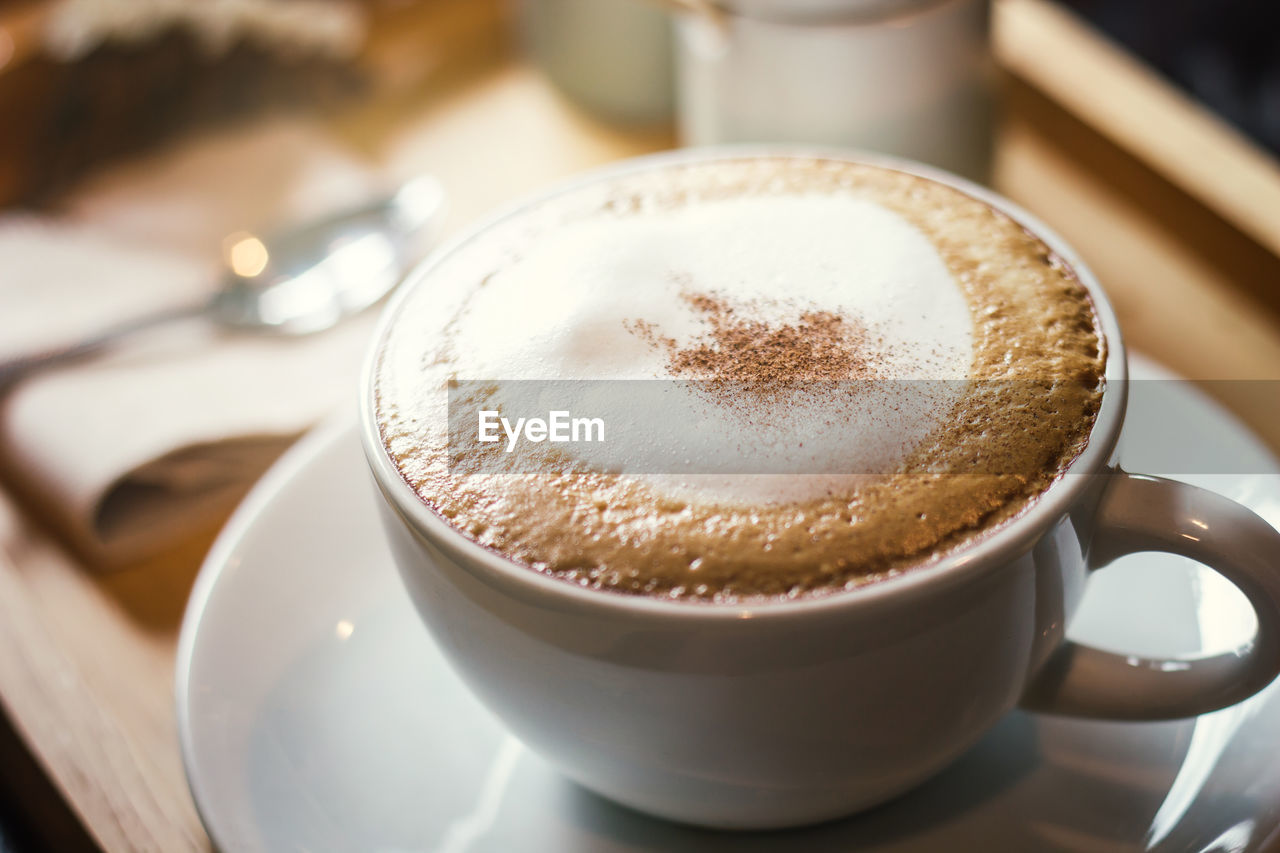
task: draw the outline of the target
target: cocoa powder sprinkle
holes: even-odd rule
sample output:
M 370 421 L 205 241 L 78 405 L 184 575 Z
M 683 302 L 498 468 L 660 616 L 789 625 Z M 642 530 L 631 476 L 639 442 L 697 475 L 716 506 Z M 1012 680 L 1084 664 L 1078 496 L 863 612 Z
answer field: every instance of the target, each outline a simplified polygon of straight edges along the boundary
M 669 371 L 676 377 L 738 383 L 762 396 L 798 382 L 863 379 L 874 375 L 874 346 L 861 322 L 828 311 L 806 310 L 792 323 L 770 323 L 758 318 L 758 306 L 731 303 L 727 298 L 711 293 L 685 293 L 682 298 L 707 327 L 707 331 L 682 347 L 672 338 L 661 335 L 651 322 L 632 321 L 627 328 L 654 346 L 666 351 Z

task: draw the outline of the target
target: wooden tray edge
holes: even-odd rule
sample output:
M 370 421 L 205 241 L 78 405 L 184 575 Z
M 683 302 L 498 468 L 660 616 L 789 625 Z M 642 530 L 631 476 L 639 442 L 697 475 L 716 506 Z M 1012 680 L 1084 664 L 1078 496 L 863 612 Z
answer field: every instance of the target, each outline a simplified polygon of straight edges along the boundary
M 1053 99 L 1274 254 L 1280 257 L 1280 165 L 1274 158 L 1067 9 L 1045 0 L 996 0 L 992 41 L 1000 65 Z

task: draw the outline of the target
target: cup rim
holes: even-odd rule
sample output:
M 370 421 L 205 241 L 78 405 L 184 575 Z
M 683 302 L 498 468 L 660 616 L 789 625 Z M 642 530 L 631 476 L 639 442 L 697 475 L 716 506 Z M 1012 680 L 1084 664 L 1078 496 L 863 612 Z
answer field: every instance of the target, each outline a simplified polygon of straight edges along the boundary
M 1127 358 L 1114 308 L 1093 272 L 1061 236 L 1014 202 L 978 184 L 935 167 L 879 153 L 808 145 L 759 145 L 747 144 L 678 149 L 621 160 L 577 174 L 505 205 L 472 223 L 410 271 L 382 312 L 365 354 L 359 389 L 361 443 L 380 494 L 415 535 L 454 556 L 465 571 L 520 597 L 536 599 L 549 606 L 582 608 L 609 614 L 686 619 L 792 619 L 877 605 L 885 599 L 911 596 L 985 574 L 1028 550 L 1052 521 L 1065 515 L 1090 484 L 1091 476 L 1107 468 L 1117 443 L 1127 401 Z M 781 600 L 768 599 L 727 602 L 677 600 L 589 588 L 543 574 L 470 539 L 433 511 L 403 478 L 384 447 L 376 418 L 375 391 L 378 357 L 388 332 L 409 296 L 442 260 L 502 221 L 557 196 L 603 180 L 679 164 L 758 158 L 786 158 L 828 160 L 886 168 L 940 182 L 992 206 L 1032 233 L 1068 263 L 1092 301 L 1106 347 L 1103 398 L 1085 448 L 1031 504 L 987 533 L 947 554 L 904 569 L 900 574 L 851 589 Z

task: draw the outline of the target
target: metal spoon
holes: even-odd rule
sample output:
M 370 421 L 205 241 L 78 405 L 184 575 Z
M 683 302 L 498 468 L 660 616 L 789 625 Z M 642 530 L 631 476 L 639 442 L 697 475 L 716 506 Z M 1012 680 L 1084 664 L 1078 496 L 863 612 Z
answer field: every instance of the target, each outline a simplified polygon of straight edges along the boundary
M 40 369 L 84 358 L 135 332 L 171 321 L 203 315 L 216 323 L 240 330 L 299 335 L 322 331 L 376 303 L 396 285 L 421 248 L 424 229 L 443 207 L 444 193 L 435 177 L 423 176 L 406 183 L 390 196 L 275 235 L 261 237 L 245 232 L 230 235 L 224 243 L 228 268 L 220 288 L 207 300 L 131 319 L 70 345 L 0 363 L 0 390 Z

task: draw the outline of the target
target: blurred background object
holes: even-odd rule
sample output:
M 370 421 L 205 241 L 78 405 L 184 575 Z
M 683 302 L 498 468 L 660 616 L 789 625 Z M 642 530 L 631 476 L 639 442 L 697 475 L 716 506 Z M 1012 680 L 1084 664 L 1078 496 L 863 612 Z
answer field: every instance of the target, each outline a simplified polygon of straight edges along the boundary
M 0 122 L 7 130 L 0 138 L 0 204 L 46 201 L 97 163 L 136 152 L 181 132 L 274 109 L 295 109 L 338 102 L 362 91 L 362 80 L 353 63 L 363 43 L 367 26 L 365 5 L 357 0 L 16 0 L 0 5 Z
M 660 121 L 672 112 L 674 84 L 681 142 L 690 145 L 730 142 L 803 142 L 863 148 L 925 161 L 983 181 L 989 174 L 996 101 L 987 38 L 989 0 L 657 0 L 521 0 L 521 34 L 531 57 L 572 101 L 604 119 L 631 123 Z M 1262 145 L 1280 154 L 1280 4 L 1248 0 L 1171 0 L 1155 9 L 1148 0 L 1061 0 Z M 673 10 L 674 46 L 662 10 Z
M 319 334 L 298 338 L 237 333 L 199 315 L 138 332 L 91 359 L 31 373 L 0 394 L 0 475 L 85 561 L 99 568 L 123 565 L 163 550 L 224 517 L 246 488 L 296 436 L 348 399 L 373 318 L 368 312 Z M 228 270 L 222 240 L 234 232 L 269 234 L 368 204 L 389 189 L 388 176 L 317 124 L 288 116 L 194 135 L 86 178 L 58 197 L 57 211 L 0 211 L 0 362 L 62 349 L 152 313 L 175 314 L 215 298 Z
M 679 16 L 677 50 L 680 134 L 685 144 L 698 145 L 731 142 L 801 142 L 867 149 L 923 161 L 981 181 L 988 177 L 992 149 L 993 73 L 988 41 L 989 3 L 985 0 L 728 0 L 718 16 L 685 12 Z
M 654 123 L 669 120 L 674 103 L 670 28 L 664 8 L 647 0 L 521 0 L 519 6 L 522 37 L 529 53 L 555 83 L 575 102 L 607 119 L 629 123 Z
M 988 43 L 989 0 L 730 0 L 717 4 L 704 0 L 523 0 L 522 37 L 533 59 L 562 91 L 578 104 L 606 120 L 658 121 L 671 113 L 673 73 L 679 134 L 682 144 L 797 142 L 867 149 L 929 162 L 982 181 L 988 176 L 992 146 L 993 76 Z
M 1280 155 L 1280 4 L 1270 0 L 1165 0 L 1157 5 L 1147 0 L 1062 0 L 1066 4 L 1269 150 Z
M 56 349 L 40 351 L 0 362 L 0 393 L 38 371 L 63 366 L 101 353 L 120 341 L 160 325 L 200 317 L 227 328 L 246 332 L 300 335 L 322 332 L 381 301 L 399 282 L 411 264 L 426 253 L 429 221 L 438 217 L 444 194 L 434 176 L 421 176 L 385 195 L 369 200 L 356 207 L 273 234 L 256 235 L 243 230 L 232 233 L 222 241 L 227 264 L 216 291 L 190 303 L 131 318 Z

